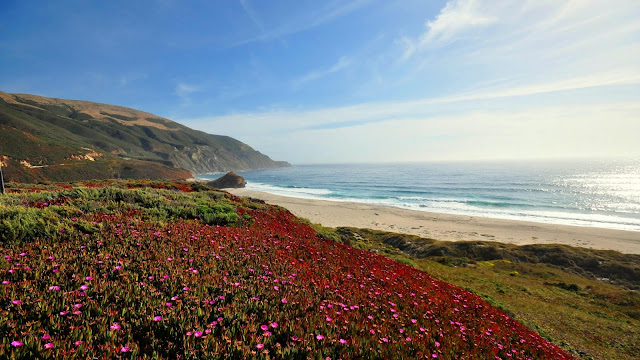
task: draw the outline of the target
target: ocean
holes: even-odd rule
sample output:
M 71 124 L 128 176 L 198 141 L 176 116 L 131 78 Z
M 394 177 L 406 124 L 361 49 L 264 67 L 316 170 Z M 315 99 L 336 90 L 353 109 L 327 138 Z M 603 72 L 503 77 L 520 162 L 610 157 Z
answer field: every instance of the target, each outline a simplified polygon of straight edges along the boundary
M 247 180 L 247 189 L 293 197 L 383 205 L 422 211 L 530 221 L 537 222 L 640 231 L 640 160 L 580 161 L 461 162 L 370 164 L 299 165 L 290 167 L 239 172 Z M 214 179 L 222 174 L 197 175 L 204 179 Z

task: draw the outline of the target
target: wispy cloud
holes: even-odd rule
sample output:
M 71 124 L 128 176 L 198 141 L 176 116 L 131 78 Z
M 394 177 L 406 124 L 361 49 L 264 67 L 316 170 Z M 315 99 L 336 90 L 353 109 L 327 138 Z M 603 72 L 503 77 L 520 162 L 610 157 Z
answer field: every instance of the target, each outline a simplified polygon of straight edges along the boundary
M 250 4 L 248 0 L 239 0 L 242 7 L 244 11 L 260 31 L 261 33 L 265 33 L 265 29 L 263 24 L 258 15 Z
M 416 39 L 411 39 L 404 37 L 400 40 L 405 44 L 406 48 L 403 58 L 405 59 L 411 57 L 415 52 L 431 45 L 444 43 L 454 41 L 457 37 L 461 36 L 475 28 L 487 26 L 497 22 L 499 20 L 495 13 L 488 12 L 482 0 L 453 0 L 448 2 L 433 21 L 426 21 L 426 31 Z
M 197 87 L 183 82 L 179 82 L 175 87 L 174 94 L 179 97 L 182 101 L 182 105 L 188 105 L 192 103 L 190 95 L 201 90 Z
M 349 14 L 366 6 L 375 0 L 355 0 L 350 2 L 338 1 L 333 1 L 321 9 L 309 14 L 300 16 L 291 21 L 270 29 L 261 28 L 261 34 L 257 36 L 236 42 L 233 46 L 239 46 L 261 41 L 268 41 L 282 38 L 294 34 L 309 30 L 330 22 Z M 243 0 L 241 3 L 246 13 L 247 11 Z M 249 15 L 254 23 L 253 15 Z
M 311 82 L 340 71 L 348 67 L 352 64 L 352 60 L 346 57 L 341 57 L 335 64 L 328 68 L 314 70 L 292 81 L 293 87 L 298 87 L 309 82 Z

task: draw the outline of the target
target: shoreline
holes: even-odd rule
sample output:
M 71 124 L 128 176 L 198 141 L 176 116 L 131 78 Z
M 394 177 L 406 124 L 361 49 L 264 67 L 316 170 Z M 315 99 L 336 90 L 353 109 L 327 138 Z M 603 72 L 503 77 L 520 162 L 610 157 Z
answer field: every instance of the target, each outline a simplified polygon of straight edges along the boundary
M 237 196 L 246 196 L 261 199 L 270 204 L 282 206 L 297 216 L 328 227 L 337 227 L 341 226 L 363 228 L 409 234 L 445 241 L 493 241 L 518 245 L 535 244 L 559 244 L 603 250 L 613 250 L 630 254 L 640 254 L 640 232 L 605 228 L 564 225 L 474 216 L 446 214 L 412 210 L 380 205 L 372 205 L 350 202 L 340 202 L 290 197 L 252 190 L 242 189 L 223 189 Z

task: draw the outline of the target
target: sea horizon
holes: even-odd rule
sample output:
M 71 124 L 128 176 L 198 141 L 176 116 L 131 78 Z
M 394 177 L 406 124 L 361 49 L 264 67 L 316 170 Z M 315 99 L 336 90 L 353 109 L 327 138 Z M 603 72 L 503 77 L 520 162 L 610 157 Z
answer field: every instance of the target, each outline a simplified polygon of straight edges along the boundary
M 324 164 L 297 164 L 285 168 L 263 169 L 237 172 L 247 180 L 246 189 L 290 197 L 387 206 L 428 212 L 493 218 L 565 225 L 595 227 L 640 232 L 640 159 L 581 159 L 494 160 L 464 161 L 459 160 L 445 161 Z M 220 176 L 216 173 L 194 175 L 202 179 L 214 179 Z

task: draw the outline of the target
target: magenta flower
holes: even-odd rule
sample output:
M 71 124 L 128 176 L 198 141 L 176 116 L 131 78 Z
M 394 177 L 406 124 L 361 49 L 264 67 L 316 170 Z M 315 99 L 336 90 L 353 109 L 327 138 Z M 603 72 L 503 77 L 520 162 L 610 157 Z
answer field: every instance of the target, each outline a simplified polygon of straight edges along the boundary
M 154 322 L 161 321 L 162 319 L 162 317 L 160 316 L 155 316 L 153 319 Z
M 273 334 L 269 331 L 265 331 L 263 335 L 266 337 L 269 337 Z
M 319 340 L 323 340 L 324 338 L 324 336 L 319 334 L 319 335 L 316 336 L 316 339 Z
M 8 285 L 10 282 L 6 280 L 1 282 L 3 283 L 1 284 L 5 285 Z
M 259 344 L 255 347 L 257 347 L 257 349 L 263 349 L 264 347 L 264 345 L 263 344 Z
M 280 301 L 284 304 L 286 304 L 287 303 L 287 299 L 285 298 L 284 298 Z
M 44 340 L 48 340 L 50 339 L 50 335 L 48 334 L 46 334 L 42 336 L 41 339 Z
M 168 302 L 164 304 L 168 307 L 172 306 L 172 303 L 170 302 Z
M 44 345 L 44 348 L 47 349 L 51 349 L 55 346 L 54 345 L 53 343 L 48 343 Z
M 13 300 L 12 303 L 14 305 L 19 305 L 23 302 L 20 300 Z
M 326 321 L 329 322 L 333 321 L 332 320 L 332 318 L 328 317 L 326 317 Z
M 90 276 L 86 276 L 88 277 L 85 277 L 85 280 L 90 281 L 94 279 Z
M 116 323 L 114 323 L 114 324 L 110 326 L 110 330 L 115 331 L 116 331 L 121 329 L 121 325 L 120 325 Z
M 58 286 L 50 286 L 49 289 L 49 291 L 59 291 L 60 289 L 60 287 Z
M 261 325 L 261 330 L 266 331 L 268 330 L 268 326 L 266 325 Z
M 277 322 L 273 322 L 269 325 L 273 328 L 277 328 L 278 327 L 278 323 Z
M 89 288 L 89 286 L 85 284 L 86 285 L 82 285 L 80 288 L 80 290 L 85 291 Z
M 123 347 L 122 347 L 120 351 L 124 353 L 125 352 L 126 352 L 130 351 L 130 347 L 129 346 L 125 346 Z
M 344 339 L 341 339 L 339 340 L 340 344 L 345 344 L 348 342 Z
M 75 341 L 74 344 L 76 347 L 82 344 L 84 342 L 82 341 Z
M 11 346 L 16 347 L 20 347 L 24 345 L 23 342 L 19 341 L 13 341 L 12 343 L 11 341 Z
M 68 314 L 69 312 L 70 311 L 65 311 L 67 310 L 60 312 L 59 314 L 62 316 L 64 316 Z
M 203 333 L 202 331 L 196 331 L 194 334 L 194 336 L 199 338 L 200 337 L 204 334 Z

